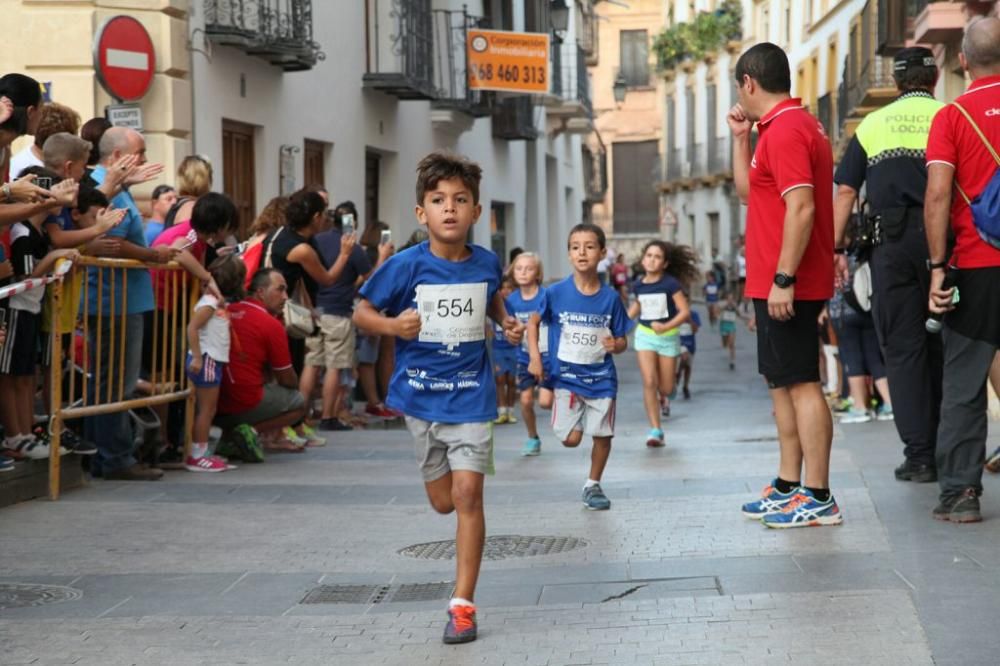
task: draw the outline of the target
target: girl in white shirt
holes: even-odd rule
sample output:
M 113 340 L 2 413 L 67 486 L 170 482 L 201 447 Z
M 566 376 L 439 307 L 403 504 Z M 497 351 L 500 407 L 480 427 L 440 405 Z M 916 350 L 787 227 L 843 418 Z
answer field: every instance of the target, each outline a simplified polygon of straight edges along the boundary
M 228 468 L 225 460 L 208 454 L 209 431 L 215 415 L 222 375 L 225 365 L 229 362 L 230 342 L 230 325 L 226 303 L 243 299 L 246 269 L 241 259 L 234 253 L 219 258 L 210 265 L 209 271 L 225 300 L 221 301 L 215 296 L 206 291 L 196 304 L 187 330 L 189 346 L 185 371 L 195 387 L 196 411 L 193 428 L 193 442 L 191 454 L 185 461 L 186 470 L 198 472 L 222 472 Z

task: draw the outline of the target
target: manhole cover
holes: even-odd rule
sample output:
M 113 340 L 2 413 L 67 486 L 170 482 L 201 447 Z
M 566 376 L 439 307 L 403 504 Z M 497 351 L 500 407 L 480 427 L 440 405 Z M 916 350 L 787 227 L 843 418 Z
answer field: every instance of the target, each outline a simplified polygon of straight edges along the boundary
M 318 604 L 360 604 L 367 605 L 397 602 L 410 602 L 429 601 L 449 599 L 454 588 L 454 582 L 428 583 L 392 585 L 325 585 L 314 588 L 307 593 L 300 603 L 309 605 Z
M 588 546 L 586 540 L 570 537 L 502 535 L 486 537 L 482 559 L 493 560 L 556 554 Z M 399 554 L 414 558 L 439 560 L 455 558 L 455 544 L 453 540 L 448 540 L 412 545 L 400 550 Z
M 0 610 L 5 609 L 24 607 L 32 607 L 65 602 L 80 599 L 83 591 L 71 587 L 51 585 L 11 583 L 0 583 Z

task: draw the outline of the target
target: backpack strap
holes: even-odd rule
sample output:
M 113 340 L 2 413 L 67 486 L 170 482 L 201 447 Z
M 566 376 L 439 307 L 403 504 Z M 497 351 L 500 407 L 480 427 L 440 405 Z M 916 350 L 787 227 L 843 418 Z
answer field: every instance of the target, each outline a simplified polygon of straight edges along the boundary
M 272 258 L 272 254 L 273 244 L 277 238 L 281 233 L 284 229 L 284 227 L 279 227 L 277 231 L 273 235 L 268 243 L 267 251 L 264 262 L 264 268 L 273 268 Z
M 983 144 L 996 162 L 998 167 L 1000 167 L 1000 156 L 985 135 L 978 125 L 965 108 L 956 101 L 951 104 L 956 107 L 966 119 L 978 136 Z M 955 187 L 967 204 L 971 204 L 971 200 L 957 183 L 956 179 Z

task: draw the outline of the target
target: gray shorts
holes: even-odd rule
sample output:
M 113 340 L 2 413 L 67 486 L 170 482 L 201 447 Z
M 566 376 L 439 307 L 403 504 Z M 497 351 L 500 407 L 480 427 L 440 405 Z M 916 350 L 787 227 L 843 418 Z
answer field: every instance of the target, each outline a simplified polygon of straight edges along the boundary
M 415 452 L 425 483 L 433 481 L 454 470 L 470 471 L 486 475 L 494 474 L 492 422 L 457 424 L 449 424 L 427 421 L 406 415 L 406 424 L 414 438 Z
M 295 389 L 284 387 L 274 383 L 268 383 L 263 386 L 263 396 L 260 402 L 254 407 L 239 414 L 217 415 L 214 420 L 215 424 L 227 431 L 241 424 L 248 424 L 252 426 L 286 413 L 302 409 L 306 404 L 302 394 Z
M 561 441 L 565 441 L 573 431 L 579 431 L 586 435 L 597 437 L 613 437 L 616 406 L 615 398 L 588 398 L 573 393 L 567 389 L 555 388 L 551 420 L 554 433 Z

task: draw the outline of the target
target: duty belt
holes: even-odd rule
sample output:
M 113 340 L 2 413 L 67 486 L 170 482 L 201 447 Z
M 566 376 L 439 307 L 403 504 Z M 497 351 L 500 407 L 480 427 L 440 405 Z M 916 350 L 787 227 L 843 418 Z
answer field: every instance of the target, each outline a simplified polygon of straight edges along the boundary
M 877 246 L 886 240 L 896 241 L 901 237 L 907 227 L 912 224 L 923 224 L 923 208 L 916 206 L 900 207 L 883 209 L 869 216 L 871 222 L 872 244 Z

